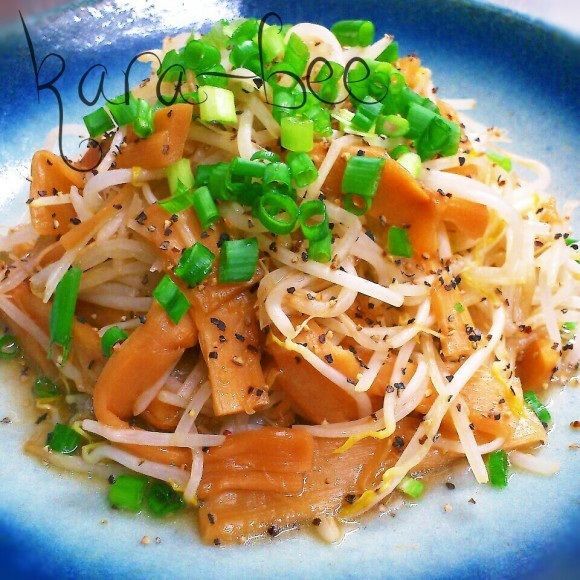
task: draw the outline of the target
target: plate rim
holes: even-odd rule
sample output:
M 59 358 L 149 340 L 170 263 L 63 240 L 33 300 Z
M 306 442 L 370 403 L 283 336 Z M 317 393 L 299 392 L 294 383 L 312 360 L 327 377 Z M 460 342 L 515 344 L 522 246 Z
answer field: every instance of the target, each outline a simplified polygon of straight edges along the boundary
M 494 17 L 507 18 L 511 19 L 510 25 L 514 25 L 513 21 L 520 22 L 524 22 L 531 26 L 543 29 L 546 33 L 564 37 L 568 40 L 575 41 L 574 35 L 563 29 L 539 19 L 512 10 L 504 7 L 490 4 L 483 0 L 448 0 L 449 4 L 453 3 L 471 5 L 478 10 L 482 10 L 490 15 Z M 73 10 L 83 7 L 99 4 L 99 0 L 92 0 L 86 4 L 80 0 L 76 0 L 62 6 L 38 13 L 27 17 L 27 22 L 35 22 L 51 16 L 60 14 L 69 10 Z M 21 26 L 17 20 L 15 23 L 4 25 L 0 27 L 0 37 L 5 33 L 5 28 L 9 28 L 13 26 Z M 4 532 L 4 521 L 0 510 L 0 531 Z M 62 569 L 53 571 L 61 573 L 65 577 L 71 577 L 66 570 Z M 0 553 L 4 546 L 4 538 L 0 538 Z M 15 568 L 15 573 L 19 573 L 23 570 Z M 36 576 L 39 577 L 37 572 L 35 571 Z M 10 528 L 8 525 L 8 532 Z

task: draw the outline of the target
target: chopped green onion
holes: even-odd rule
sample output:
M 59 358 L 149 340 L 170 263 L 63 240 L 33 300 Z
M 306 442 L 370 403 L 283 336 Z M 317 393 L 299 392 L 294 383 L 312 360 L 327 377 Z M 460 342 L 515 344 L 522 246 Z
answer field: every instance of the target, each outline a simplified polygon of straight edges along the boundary
M 231 36 L 231 44 L 236 45 L 240 44 L 245 41 L 254 39 L 258 33 L 259 27 L 259 21 L 253 18 L 244 20 L 234 31 Z
M 425 484 L 421 480 L 415 479 L 409 476 L 406 476 L 397 487 L 401 491 L 410 497 L 414 499 L 418 499 L 423 495 L 425 488 Z
M 160 67 L 157 72 L 158 77 L 167 82 L 178 82 L 181 76 L 182 79 L 185 72 L 184 60 L 182 54 L 175 50 L 170 50 L 165 55 Z
M 215 258 L 215 256 L 209 249 L 199 242 L 197 242 L 183 252 L 178 264 L 174 271 L 176 275 L 187 283 L 191 287 L 198 285 L 210 274 Z
M 228 85 L 228 77 L 224 67 L 220 63 L 205 71 L 197 75 L 196 78 L 198 85 L 203 86 L 212 86 L 225 89 Z
M 230 200 L 235 199 L 237 195 L 243 188 L 253 184 L 259 183 L 250 177 L 234 174 L 231 170 L 232 166 L 231 162 L 226 164 L 218 164 L 212 172 L 210 176 L 208 186 L 214 198 L 221 200 Z M 223 183 L 219 184 L 216 182 L 219 178 Z
M 289 152 L 286 159 L 293 178 L 297 187 L 306 187 L 315 181 L 318 176 L 318 172 L 311 158 L 305 153 Z
M 130 92 L 119 96 L 114 99 L 107 104 L 107 108 L 118 126 L 124 126 L 132 123 L 137 116 L 138 110 L 138 103 L 136 98 Z
M 355 194 L 343 194 L 343 205 L 344 209 L 353 214 L 357 216 L 361 216 L 365 214 L 371 208 L 372 204 L 372 197 L 368 197 Z
M 53 302 L 50 314 L 50 333 L 51 345 L 56 343 L 61 346 L 63 350 L 62 356 L 63 362 L 67 359 L 70 352 L 75 311 L 82 273 L 81 269 L 77 267 L 71 267 L 64 275 L 58 284 L 55 291 Z
M 40 376 L 33 382 L 33 393 L 35 398 L 42 399 L 51 399 L 60 396 L 60 390 L 57 384 L 52 380 L 48 377 L 44 376 Z
M 310 259 L 322 263 L 330 262 L 332 258 L 332 236 L 330 230 L 325 237 L 319 240 L 313 241 L 309 241 L 308 248 L 308 259 Z
M 52 451 L 64 454 L 70 454 L 77 450 L 81 443 L 81 435 L 69 425 L 57 423 L 52 432 L 49 433 L 47 437 L 47 445 Z
M 549 411 L 539 399 L 535 392 L 531 391 L 527 391 L 523 393 L 523 397 L 525 401 L 528 406 L 534 413 L 542 423 L 546 427 L 552 420 L 551 415 Z
M 208 180 L 207 185 L 214 199 L 219 200 L 231 200 L 231 195 L 227 187 L 230 180 L 230 164 L 222 162 L 213 165 Z
M 200 165 L 196 168 L 195 179 L 194 183 L 196 187 L 203 186 L 207 186 L 209 182 L 209 178 L 216 164 L 207 164 L 205 165 Z
M 406 86 L 404 78 L 399 71 L 393 68 L 390 80 L 389 93 L 387 97 L 384 101 L 383 114 L 400 114 L 405 117 L 407 117 L 409 109 L 413 104 L 419 105 L 439 115 L 439 110 L 436 104 L 429 99 L 420 95 Z
M 114 346 L 123 342 L 128 338 L 128 334 L 124 330 L 117 326 L 109 327 L 106 332 L 102 335 L 101 340 L 101 346 L 103 354 L 107 359 L 111 356 L 113 352 Z
M 407 119 L 409 126 L 407 136 L 412 139 L 420 138 L 427 129 L 430 124 L 435 118 L 437 114 L 429 109 L 419 104 L 412 103 L 409 108 L 407 115 Z
M 314 135 L 318 138 L 328 137 L 332 135 L 332 131 L 330 111 L 318 103 L 316 106 L 311 106 L 305 109 L 301 109 L 301 113 L 306 119 L 310 119 L 313 123 L 313 129 Z
M 142 506 L 148 481 L 145 477 L 134 475 L 119 475 L 111 485 L 108 492 L 108 501 L 112 508 L 136 512 L 140 510 Z
M 567 332 L 573 332 L 576 330 L 577 324 L 576 322 L 566 322 L 562 324 L 562 329 Z
M 247 160 L 240 157 L 235 157 L 230 163 L 230 171 L 233 176 L 262 178 L 265 170 L 265 165 L 257 161 Z
M 153 111 L 148 102 L 143 99 L 138 99 L 137 104 L 137 113 L 134 121 L 133 122 L 133 128 L 136 135 L 140 138 L 145 138 L 151 135 L 154 131 L 153 120 Z
M 247 40 L 238 44 L 234 44 L 229 55 L 229 59 L 232 65 L 236 68 L 246 68 L 257 74 L 260 72 L 259 49 L 256 43 L 251 40 Z
M 413 104 L 417 104 L 422 106 L 428 109 L 437 114 L 440 114 L 439 108 L 433 101 L 426 97 L 422 96 L 408 87 L 404 86 L 401 91 L 401 97 L 405 100 L 406 104 L 406 112 L 408 112 L 409 107 Z
M 208 186 L 209 182 L 209 178 L 212 172 L 217 164 L 208 164 L 206 165 L 199 165 L 196 169 L 194 185 L 197 187 L 204 186 Z
M 408 171 L 416 180 L 419 176 L 421 171 L 421 158 L 415 153 L 411 152 L 407 152 L 398 157 L 397 162 Z
M 91 138 L 95 138 L 113 129 L 116 126 L 107 111 L 102 106 L 94 111 L 84 116 L 83 119 L 88 132 Z
M 392 95 L 396 95 L 402 93 L 404 89 L 408 88 L 403 73 L 396 69 L 395 68 L 391 74 L 391 81 L 389 84 L 389 91 Z
M 344 67 L 341 65 L 333 61 L 326 61 L 320 69 L 314 81 L 322 84 L 321 85 L 317 96 L 324 101 L 332 103 L 336 100 L 339 90 L 339 83 L 344 73 Z
M 256 181 L 254 182 L 248 182 L 247 180 L 243 183 L 239 184 L 235 184 L 234 193 L 234 200 L 241 205 L 252 207 L 254 209 L 260 197 L 264 192 L 262 184 Z
M 266 25 L 263 29 L 262 38 L 262 50 L 265 62 L 270 62 L 279 57 L 284 53 L 285 49 L 284 35 L 278 26 L 270 26 Z
M 409 104 L 407 99 L 405 97 L 405 90 L 395 93 L 391 91 L 387 94 L 387 97 L 383 101 L 383 108 L 382 113 L 386 115 L 391 114 L 399 114 L 403 116 L 406 116 L 408 109 Z
M 336 62 L 332 61 L 325 61 L 317 74 L 315 78 L 315 82 L 325 83 L 329 82 L 338 84 L 342 77 L 344 72 L 344 66 Z
M 263 177 L 263 189 L 265 193 L 270 192 L 279 193 L 285 195 L 292 195 L 290 168 L 285 163 L 279 162 L 274 162 L 265 166 Z
M 250 175 L 245 175 L 245 173 L 256 173 L 263 174 L 265 166 L 258 162 L 254 162 L 240 158 L 234 158 L 228 165 L 227 174 L 224 170 L 225 184 L 225 188 L 228 193 L 227 195 L 229 199 L 235 199 L 245 186 L 258 182 Z
M 191 190 L 186 188 L 182 184 L 178 184 L 176 194 L 164 199 L 158 201 L 158 205 L 170 214 L 176 214 L 189 208 L 193 203 Z
M 10 360 L 15 358 L 20 355 L 20 348 L 15 337 L 10 334 L 4 334 L 0 339 L 0 360 Z
M 213 45 L 200 40 L 190 39 L 187 43 L 183 50 L 183 60 L 187 68 L 195 72 L 196 75 L 210 70 L 215 66 L 220 64 L 221 58 L 220 51 Z
M 376 125 L 375 132 L 380 135 L 385 135 L 388 137 L 400 137 L 405 135 L 409 130 L 409 121 L 399 115 L 389 115 L 385 116 L 381 115 L 376 119 Z
M 420 137 L 415 143 L 417 151 L 422 160 L 432 159 L 438 152 L 445 156 L 456 153 L 459 142 L 460 132 L 458 125 L 436 114 Z
M 194 184 L 194 177 L 191 168 L 190 161 L 186 158 L 182 158 L 165 169 L 171 195 L 175 195 L 178 190 L 178 186 L 180 182 L 186 189 L 192 188 Z
M 159 481 L 152 482 L 146 492 L 146 502 L 148 510 L 155 516 L 162 517 L 180 511 L 184 506 L 184 502 L 182 496 L 175 491 L 169 484 Z
M 372 60 L 369 64 L 371 71 L 371 75 L 368 81 L 368 88 L 369 94 L 376 98 L 374 100 L 382 101 L 387 97 L 393 76 L 396 71 L 393 66 L 388 63 L 374 63 Z M 393 88 L 391 88 L 389 92 L 393 93 Z
M 465 308 L 461 302 L 458 302 L 454 304 L 454 309 L 457 313 L 461 313 L 465 311 Z
M 382 109 L 382 102 L 368 103 L 365 102 L 358 105 L 356 112 L 351 122 L 354 127 L 359 130 L 365 132 L 370 131 Z
M 345 20 L 334 23 L 331 30 L 338 40 L 341 45 L 346 46 L 368 46 L 373 43 L 375 34 L 375 28 L 373 22 L 368 20 Z
M 487 151 L 486 155 L 490 160 L 498 165 L 508 172 L 512 171 L 512 162 L 510 157 L 504 155 L 494 151 Z
M 190 304 L 187 298 L 181 291 L 175 282 L 166 274 L 159 283 L 153 292 L 153 296 L 164 309 L 171 320 L 177 325 L 190 308 Z
M 290 63 L 281 62 L 270 65 L 268 68 L 266 80 L 274 90 L 282 88 L 285 89 L 291 89 L 297 86 L 297 80 L 300 76 Z M 285 85 L 284 87 L 280 82 L 283 78 Z
M 282 118 L 293 115 L 295 111 L 295 106 L 294 97 L 288 88 L 276 87 L 273 93 L 272 110 L 272 114 L 275 120 L 279 123 L 281 123 Z
M 348 159 L 342 181 L 341 191 L 345 194 L 349 194 L 356 195 L 367 198 L 372 198 L 375 196 L 385 159 L 372 157 L 353 155 Z
M 389 150 L 389 155 L 392 159 L 397 160 L 403 155 L 410 152 L 409 148 L 405 145 L 401 144 L 394 147 L 390 152 Z
M 421 95 L 414 91 L 410 88 L 405 86 L 401 91 L 401 97 L 405 100 L 406 104 L 406 113 L 408 113 L 410 107 L 414 104 L 419 105 L 431 111 L 436 114 L 440 113 L 438 108 L 436 104 L 428 98 Z
M 398 70 L 394 69 L 390 75 L 389 92 L 394 95 L 399 94 L 406 88 L 406 83 L 404 75 Z
M 218 122 L 227 125 L 237 125 L 237 119 L 235 105 L 235 100 L 233 92 L 223 88 L 210 86 L 204 86 L 199 89 L 200 101 L 200 117 L 203 122 Z
M 257 211 L 257 216 L 261 223 L 265 227 L 271 232 L 280 235 L 290 234 L 294 230 L 298 217 L 299 211 L 295 201 L 286 195 L 270 192 L 261 196 L 258 202 Z M 278 217 L 280 214 L 285 214 L 286 218 Z
M 344 83 L 348 93 L 351 97 L 351 100 L 358 102 L 363 102 L 369 93 L 369 85 L 372 72 L 369 66 L 365 67 L 363 63 L 357 62 L 355 66 L 345 68 L 346 76 Z
M 384 62 L 393 63 L 398 59 L 399 55 L 399 46 L 397 41 L 393 41 L 380 53 L 381 54 L 374 59 L 380 62 Z
M 300 227 L 305 238 L 310 241 L 317 241 L 322 239 L 328 235 L 330 231 L 326 205 L 320 200 L 317 199 L 308 201 L 302 203 L 299 210 Z M 312 225 L 307 222 L 316 216 L 320 218 L 319 222 Z
M 413 103 L 409 109 L 409 121 L 412 127 L 407 134 L 408 137 L 415 138 L 415 144 L 417 152 L 423 161 L 431 159 L 439 153 L 443 156 L 454 155 L 457 151 L 461 135 L 461 131 L 458 124 L 443 118 L 442 116 L 425 106 Z
M 221 19 L 212 26 L 208 32 L 204 35 L 203 40 L 208 43 L 214 46 L 220 51 L 226 48 L 230 39 L 227 33 L 227 29 L 231 27 L 225 19 Z
M 567 237 L 565 240 L 566 245 L 576 250 L 578 249 L 578 245 L 579 241 L 576 239 L 571 237 Z
M 282 65 L 289 67 L 299 78 L 303 75 L 307 66 L 309 58 L 309 51 L 306 45 L 298 35 L 292 32 L 288 40 Z
M 280 161 L 280 156 L 274 152 L 267 150 L 258 150 L 251 156 L 250 161 L 259 161 L 276 162 Z
M 314 127 L 312 119 L 306 119 L 296 116 L 288 116 L 281 119 L 281 144 L 285 149 L 296 152 L 309 152 L 313 147 Z
M 406 229 L 395 226 L 391 226 L 388 231 L 387 240 L 387 245 L 389 253 L 394 256 L 400 257 L 411 258 L 413 254 L 413 249 Z
M 458 151 L 461 135 L 460 125 L 454 122 L 444 119 L 442 120 L 447 123 L 450 129 L 450 133 L 448 136 L 446 144 L 441 148 L 441 156 L 448 156 L 455 155 Z
M 191 195 L 191 201 L 201 225 L 203 229 L 206 229 L 218 220 L 220 216 L 219 211 L 212 197 L 208 187 L 204 186 L 195 190 Z
M 322 83 L 320 89 L 317 94 L 323 102 L 331 103 L 335 102 L 338 96 L 339 92 L 339 87 L 338 83 L 334 83 L 331 81 L 327 81 Z
M 232 240 L 224 241 L 221 246 L 219 270 L 218 271 L 218 279 L 220 283 L 231 283 L 248 281 L 254 276 L 258 262 L 259 252 L 258 243 L 256 238 L 245 238 L 247 239 Z
M 490 484 L 495 487 L 502 488 L 506 488 L 508 481 L 508 472 L 509 466 L 507 453 L 503 450 L 498 450 L 489 454 L 486 461 Z

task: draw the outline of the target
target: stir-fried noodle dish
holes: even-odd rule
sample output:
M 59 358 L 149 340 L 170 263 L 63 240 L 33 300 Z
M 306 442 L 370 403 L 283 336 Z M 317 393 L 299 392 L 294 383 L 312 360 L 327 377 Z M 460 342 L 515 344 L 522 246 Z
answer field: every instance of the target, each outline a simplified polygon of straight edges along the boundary
M 397 498 L 428 503 L 429 476 L 463 460 L 478 484 L 505 487 L 513 467 L 548 475 L 558 471 L 557 463 L 533 453 L 547 439 L 553 418 L 543 403 L 548 385 L 569 383 L 578 369 L 579 348 L 573 337 L 580 312 L 578 242 L 570 236 L 569 207 L 558 208 L 549 193 L 550 172 L 542 163 L 505 151 L 506 132 L 481 125 L 464 113 L 476 105 L 472 99 L 443 99 L 418 56 L 401 56 L 391 35 L 377 38 L 371 21 L 340 21 L 329 29 L 316 24 L 278 25 L 249 19 L 216 24 L 207 34 L 179 35 L 139 57 L 151 65 L 151 76 L 128 93 L 105 102 L 84 118 L 89 145 L 76 162 L 54 152 L 54 131 L 32 158 L 28 222 L 9 230 L 1 240 L 0 311 L 4 328 L 0 346 L 1 359 L 15 359 L 35 399 L 38 419 L 24 451 L 58 468 L 106 479 L 110 507 L 163 517 L 185 509 L 198 519 L 201 539 L 219 546 L 309 525 L 327 542 L 339 541 L 346 526 L 366 512 L 378 513 Z

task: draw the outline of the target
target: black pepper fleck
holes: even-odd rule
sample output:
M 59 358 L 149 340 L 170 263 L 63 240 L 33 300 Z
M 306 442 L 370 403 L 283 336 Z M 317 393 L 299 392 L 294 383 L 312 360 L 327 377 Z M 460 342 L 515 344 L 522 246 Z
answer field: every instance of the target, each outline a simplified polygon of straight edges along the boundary
M 217 327 L 220 331 L 224 332 L 226 329 L 226 324 L 221 320 L 217 318 L 211 316 L 210 321 L 210 322 Z

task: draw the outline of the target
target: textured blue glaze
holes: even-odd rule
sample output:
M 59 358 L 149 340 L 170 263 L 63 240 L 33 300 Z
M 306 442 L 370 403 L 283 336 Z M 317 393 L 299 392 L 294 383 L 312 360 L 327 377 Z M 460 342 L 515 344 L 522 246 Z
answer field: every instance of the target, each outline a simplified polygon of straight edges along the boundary
M 365 578 L 397 577 L 462 578 L 573 577 L 579 566 L 577 530 L 579 525 L 578 452 L 568 451 L 568 444 L 579 440 L 567 425 L 578 417 L 580 397 L 576 389 L 552 395 L 551 411 L 557 420 L 545 455 L 559 457 L 563 466 L 558 476 L 544 479 L 516 472 L 505 492 L 476 486 L 469 474 L 454 474 L 457 489 L 451 493 L 439 484 L 416 506 L 403 507 L 394 519 L 386 516 L 347 536 L 340 546 L 327 547 L 305 534 L 242 548 L 217 549 L 199 545 L 194 524 L 182 519 L 177 525 L 108 511 L 101 487 L 50 471 L 20 452 L 22 441 L 30 427 L 29 414 L 20 411 L 24 395 L 7 386 L 15 381 L 1 368 L 4 385 L 0 390 L 0 417 L 11 416 L 11 425 L 0 425 L 0 575 L 4 577 L 69 578 L 125 577 L 280 578 L 314 577 Z M 65 104 L 65 122 L 78 122 L 85 111 L 75 94 L 78 80 L 87 67 L 100 61 L 109 67 L 111 96 L 121 92 L 121 72 L 135 53 L 158 45 L 163 35 L 207 25 L 210 20 L 239 14 L 257 16 L 276 9 L 285 20 L 329 23 L 340 18 L 373 18 L 380 32 L 395 33 L 404 52 L 417 52 L 431 69 L 443 96 L 477 98 L 476 119 L 507 128 L 514 141 L 513 151 L 545 161 L 553 170 L 554 190 L 558 197 L 575 197 L 580 172 L 576 148 L 580 122 L 578 94 L 579 42 L 550 28 L 502 10 L 455 0 L 358 2 L 203 2 L 203 8 L 176 13 L 168 0 L 155 9 L 152 2 L 119 2 L 115 11 L 97 3 L 88 8 L 76 5 L 27 20 L 39 59 L 52 50 L 63 55 L 68 65 L 59 85 Z M 0 102 L 0 222 L 15 221 L 21 213 L 29 158 L 58 118 L 53 97 L 44 93 L 38 103 L 25 38 L 18 24 L 0 31 L 0 77 L 4 94 Z M 162 543 L 140 546 L 141 536 L 161 537 Z M 452 503 L 454 512 L 443 513 L 443 503 Z M 139 6 L 137 13 L 126 6 Z M 475 506 L 466 501 L 475 496 Z

